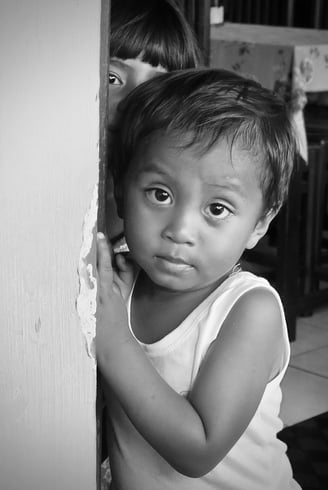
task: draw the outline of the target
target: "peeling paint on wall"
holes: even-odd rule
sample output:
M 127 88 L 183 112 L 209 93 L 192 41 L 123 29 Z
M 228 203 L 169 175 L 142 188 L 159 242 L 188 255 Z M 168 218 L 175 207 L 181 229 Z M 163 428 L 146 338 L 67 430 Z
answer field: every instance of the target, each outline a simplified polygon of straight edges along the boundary
M 97 292 L 96 273 L 92 264 L 96 255 L 95 248 L 95 234 L 97 221 L 98 203 L 98 184 L 94 189 L 92 199 L 84 219 L 82 233 L 82 243 L 79 260 L 78 270 L 79 282 L 80 286 L 76 304 L 77 311 L 79 316 L 83 335 L 85 339 L 88 356 L 94 359 L 96 366 L 95 346 L 96 324 L 96 306 Z

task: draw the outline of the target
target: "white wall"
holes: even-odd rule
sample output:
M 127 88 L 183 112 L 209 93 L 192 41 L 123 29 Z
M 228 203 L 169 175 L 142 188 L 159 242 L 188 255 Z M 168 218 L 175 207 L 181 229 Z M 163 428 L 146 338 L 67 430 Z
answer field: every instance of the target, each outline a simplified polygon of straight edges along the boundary
M 94 358 L 87 352 L 86 339 L 90 342 L 94 334 L 95 287 L 93 280 L 94 249 L 90 248 L 96 213 L 96 201 L 93 193 L 98 174 L 100 0 L 1 0 L 0 7 L 0 359 L 0 490 L 96 490 L 96 434 L 95 411 L 96 375 Z

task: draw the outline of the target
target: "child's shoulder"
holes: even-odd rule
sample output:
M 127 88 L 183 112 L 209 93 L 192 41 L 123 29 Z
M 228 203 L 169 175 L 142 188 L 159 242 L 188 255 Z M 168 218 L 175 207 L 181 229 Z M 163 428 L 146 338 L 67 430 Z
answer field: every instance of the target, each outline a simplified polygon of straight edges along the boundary
M 275 288 L 264 278 L 247 271 L 239 271 L 233 274 L 219 287 L 214 295 L 212 304 L 212 308 L 217 309 L 222 315 L 226 322 L 233 322 L 242 323 L 246 329 L 246 324 L 250 325 L 253 329 L 266 327 L 266 331 L 270 327 L 281 335 L 281 331 L 286 329 L 286 323 L 283 305 L 279 294 Z
M 231 275 L 225 282 L 223 289 L 230 296 L 230 300 L 234 307 L 238 304 L 238 308 L 242 313 L 244 309 L 250 311 L 254 310 L 259 315 L 263 315 L 265 317 L 271 314 L 274 315 L 281 320 L 283 316 L 283 308 L 280 296 L 276 289 L 270 284 L 268 280 L 262 277 L 258 276 L 251 272 L 241 270 L 236 273 Z
M 280 301 L 280 296 L 276 289 L 272 286 L 268 280 L 251 272 L 239 269 L 237 272 L 231 274 L 217 290 L 217 297 L 223 293 L 228 293 L 232 296 L 238 298 L 251 291 L 253 292 L 250 296 L 255 296 L 262 294 L 265 290 L 267 296 L 274 297 Z

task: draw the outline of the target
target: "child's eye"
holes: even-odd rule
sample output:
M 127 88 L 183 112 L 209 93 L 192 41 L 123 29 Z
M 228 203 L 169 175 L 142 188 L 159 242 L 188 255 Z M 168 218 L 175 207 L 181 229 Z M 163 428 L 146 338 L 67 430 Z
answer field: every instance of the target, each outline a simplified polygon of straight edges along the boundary
M 122 85 L 123 83 L 120 77 L 112 72 L 110 72 L 108 77 L 109 85 Z
M 151 188 L 153 189 L 148 189 L 146 192 L 147 198 L 152 202 L 158 204 L 169 204 L 173 201 L 169 193 L 163 189 L 159 188 Z
M 207 208 L 207 214 L 212 218 L 220 219 L 224 219 L 228 217 L 231 213 L 231 211 L 225 206 L 219 203 L 211 203 Z

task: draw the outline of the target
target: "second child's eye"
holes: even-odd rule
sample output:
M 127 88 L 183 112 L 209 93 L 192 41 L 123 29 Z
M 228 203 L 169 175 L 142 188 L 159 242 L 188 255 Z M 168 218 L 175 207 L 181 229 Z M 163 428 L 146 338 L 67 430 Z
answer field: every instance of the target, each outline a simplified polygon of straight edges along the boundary
M 147 196 L 150 201 L 157 204 L 170 204 L 172 201 L 171 197 L 169 193 L 163 189 L 159 188 L 158 188 L 147 189 L 146 194 Z
M 108 76 L 108 79 L 109 85 L 122 85 L 123 82 L 122 81 L 119 76 L 115 74 L 112 72 L 110 72 Z
M 231 213 L 231 211 L 225 206 L 219 203 L 213 203 L 208 206 L 207 210 L 207 214 L 209 214 L 211 218 L 220 219 L 224 219 L 228 217 Z

